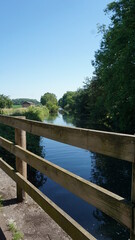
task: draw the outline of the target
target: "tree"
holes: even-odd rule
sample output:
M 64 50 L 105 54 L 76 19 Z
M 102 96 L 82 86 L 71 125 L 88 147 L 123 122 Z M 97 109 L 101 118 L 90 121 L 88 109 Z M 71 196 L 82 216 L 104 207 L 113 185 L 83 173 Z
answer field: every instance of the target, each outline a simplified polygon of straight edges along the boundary
M 108 113 L 111 123 L 113 129 L 117 131 L 128 133 L 134 133 L 135 129 L 135 106 L 134 108 L 135 100 L 135 37 L 135 19 L 134 15 L 135 11 L 135 0 L 118 0 L 120 1 L 110 3 L 106 9 L 106 13 L 111 13 L 111 23 L 107 29 L 103 28 L 102 33 L 103 33 L 103 37 L 100 48 L 95 55 L 95 60 L 93 64 L 95 68 L 95 73 L 100 82 L 104 89 L 104 94 L 106 97 L 104 103 Z
M 95 54 L 95 59 L 92 63 L 95 68 L 94 76 L 90 79 L 87 79 L 83 88 L 78 90 L 75 95 L 71 92 L 66 92 L 59 101 L 60 106 L 66 110 L 72 113 L 74 112 L 77 120 L 82 120 L 77 125 L 81 123 L 81 126 L 91 128 L 96 128 L 104 130 L 118 131 L 125 133 L 135 133 L 135 58 L 135 0 L 121 0 L 110 3 L 106 8 L 105 12 L 110 15 L 111 22 L 107 29 L 104 25 L 99 28 L 99 30 L 103 35 L 100 48 Z
M 51 93 L 47 93 L 49 92 L 45 93 L 42 97 L 41 95 L 41 100 L 40 101 L 42 105 L 44 105 L 49 109 L 50 113 L 56 113 L 58 110 L 58 104 L 57 99 L 55 94 Z
M 23 98 L 18 98 L 16 99 L 12 99 L 13 104 L 16 105 L 22 105 L 24 101 L 25 102 L 26 101 L 34 103 L 35 105 L 39 105 L 41 103 L 35 99 Z
M 55 94 L 47 92 L 48 93 L 45 93 L 42 97 L 41 95 L 41 100 L 40 101 L 42 105 L 46 105 L 49 101 L 56 105 L 57 103 L 57 99 Z
M 100 81 L 95 77 L 94 77 L 91 79 L 87 77 L 85 81 L 85 83 L 83 89 L 79 89 L 77 92 L 75 100 L 75 112 L 77 123 L 77 125 L 79 125 L 83 127 L 99 129 L 106 130 L 105 122 L 107 113 L 103 103 L 104 103 L 104 98 L 105 98 L 103 89 L 104 90 L 100 84 Z
M 2 94 L 0 96 L 0 108 L 11 108 L 12 106 L 12 102 L 10 98 L 9 97 Z
M 73 112 L 75 109 L 75 98 L 76 92 L 71 91 L 67 91 L 63 96 L 64 97 L 60 98 L 58 103 L 60 107 L 61 106 L 65 111 L 69 112 Z

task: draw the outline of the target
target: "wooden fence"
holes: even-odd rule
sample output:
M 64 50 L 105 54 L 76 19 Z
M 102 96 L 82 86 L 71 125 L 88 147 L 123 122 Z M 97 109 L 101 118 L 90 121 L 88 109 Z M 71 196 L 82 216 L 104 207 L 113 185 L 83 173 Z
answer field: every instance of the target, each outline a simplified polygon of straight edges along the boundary
M 27 179 L 27 163 L 62 186 L 105 213 L 130 229 L 130 239 L 135 240 L 135 197 L 135 136 L 129 135 L 106 132 L 79 128 L 75 128 L 52 125 L 24 119 L 21 117 L 12 117 L 0 115 L 0 123 L 2 123 L 15 128 L 15 144 L 7 139 L 0 137 L 0 146 L 16 156 L 16 171 L 4 161 L 0 158 L 0 166 L 17 184 L 17 197 L 20 202 L 25 196 L 25 192 L 31 196 L 72 238 L 72 239 L 81 240 L 89 239 L 94 240 L 95 238 L 83 228 L 61 209 L 31 184 Z M 124 198 L 109 191 L 90 182 L 36 155 L 26 149 L 26 132 L 52 139 L 61 142 L 82 148 L 98 153 L 105 154 L 105 155 L 131 162 L 132 166 L 132 186 L 131 193 L 132 191 L 131 202 L 127 202 Z

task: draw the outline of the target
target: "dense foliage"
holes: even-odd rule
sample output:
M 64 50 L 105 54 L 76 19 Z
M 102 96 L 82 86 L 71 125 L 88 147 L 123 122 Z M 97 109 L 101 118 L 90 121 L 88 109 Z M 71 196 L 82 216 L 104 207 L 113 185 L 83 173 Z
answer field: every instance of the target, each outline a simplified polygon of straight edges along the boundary
M 49 92 L 45 93 L 42 97 L 41 95 L 41 100 L 40 101 L 42 105 L 46 106 L 49 110 L 50 113 L 56 113 L 58 110 L 58 104 L 57 99 L 55 95 L 56 94 L 51 93 L 47 93 Z
M 95 67 L 95 72 L 105 95 L 104 102 L 112 127 L 116 130 L 124 132 L 129 132 L 134 133 L 135 127 L 135 110 L 134 106 L 135 102 L 135 42 L 135 0 L 120 0 L 120 1 L 109 4 L 106 10 L 107 13 L 112 12 L 111 19 L 111 23 L 108 29 L 103 30 L 103 38 L 101 44 L 100 50 L 97 51 L 95 55 L 95 61 L 92 63 Z
M 25 102 L 26 101 L 34 103 L 35 105 L 39 105 L 41 103 L 35 99 L 23 98 L 18 98 L 16 99 L 12 99 L 13 104 L 16 105 L 22 105 L 24 101 Z
M 65 110 L 65 111 L 69 112 L 73 112 L 75 109 L 75 98 L 76 92 L 70 91 L 69 91 L 65 93 L 62 98 L 60 98 L 58 102 L 59 106 Z
M 120 0 L 119 1 L 110 3 L 105 11 L 106 13 L 110 15 L 111 22 L 108 28 L 101 26 L 100 31 L 103 35 L 100 48 L 95 54 L 95 59 L 92 63 L 95 68 L 94 77 L 91 79 L 87 79 L 83 89 L 78 90 L 72 98 L 74 107 L 74 113 L 78 119 L 84 120 L 86 127 L 104 129 L 126 133 L 134 133 L 135 131 L 135 58 L 135 0 Z M 60 99 L 60 106 L 64 99 L 64 95 L 61 101 Z
M 0 108 L 11 108 L 13 103 L 12 102 L 10 98 L 9 97 L 2 94 L 0 96 Z
M 38 107 L 30 106 L 26 112 L 25 113 L 26 118 L 29 119 L 33 120 L 42 121 L 44 120 L 47 115 L 48 117 L 49 112 L 47 108 L 45 106 L 43 107 Z
M 49 114 L 49 109 L 48 111 L 47 107 L 43 106 L 31 106 L 27 108 L 20 108 L 4 109 L 0 110 L 0 114 L 14 116 L 26 116 L 26 118 L 32 120 L 43 121 Z

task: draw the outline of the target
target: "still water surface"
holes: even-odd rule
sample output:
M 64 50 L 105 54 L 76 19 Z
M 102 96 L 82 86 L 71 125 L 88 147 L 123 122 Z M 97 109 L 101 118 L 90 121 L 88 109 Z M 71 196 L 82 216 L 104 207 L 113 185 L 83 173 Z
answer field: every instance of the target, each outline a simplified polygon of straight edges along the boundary
M 46 159 L 86 179 L 91 181 L 112 191 L 124 197 L 129 200 L 130 198 L 130 184 L 131 168 L 130 163 L 118 160 L 113 159 L 97 154 L 90 152 L 89 151 L 61 143 L 41 137 L 40 140 L 40 145 L 42 148 L 42 156 Z M 129 234 L 128 230 L 110 218 L 94 207 L 88 204 L 48 178 L 45 178 L 44 183 L 38 188 L 73 218 L 88 231 L 95 236 L 98 240 L 125 240 L 129 239 Z M 45 122 L 59 125 L 68 126 L 73 126 L 72 121 L 60 114 L 54 118 L 48 118 Z

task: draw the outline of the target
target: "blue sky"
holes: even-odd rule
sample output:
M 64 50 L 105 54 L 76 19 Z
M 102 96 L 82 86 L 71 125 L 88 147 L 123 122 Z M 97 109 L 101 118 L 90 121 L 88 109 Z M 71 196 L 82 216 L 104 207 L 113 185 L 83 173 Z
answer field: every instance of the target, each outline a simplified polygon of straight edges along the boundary
M 74 91 L 83 86 L 84 79 L 87 76 L 91 77 L 94 70 L 90 63 L 94 58 L 94 52 L 100 47 L 100 41 L 102 36 L 97 33 L 97 23 L 109 25 L 109 17 L 105 15 L 103 11 L 108 3 L 113 2 L 110 0 L 11 0 L 1 0 L 0 3 L 0 87 L 0 94 L 4 94 L 9 96 L 12 98 L 20 98 L 24 97 L 40 99 L 41 96 L 46 92 L 53 92 L 59 98 L 67 91 Z

